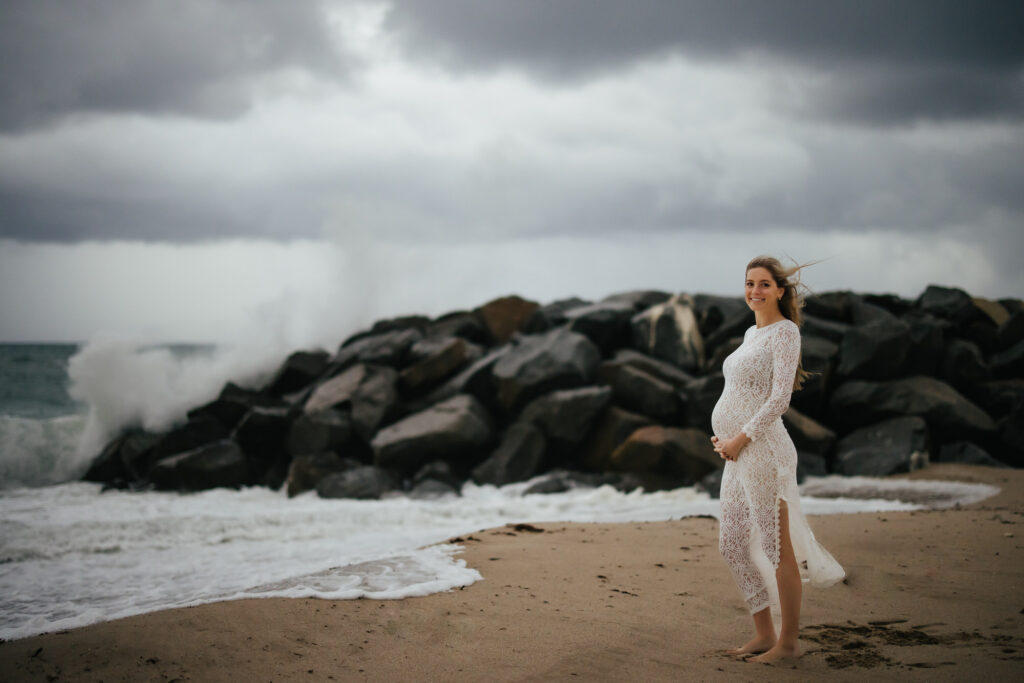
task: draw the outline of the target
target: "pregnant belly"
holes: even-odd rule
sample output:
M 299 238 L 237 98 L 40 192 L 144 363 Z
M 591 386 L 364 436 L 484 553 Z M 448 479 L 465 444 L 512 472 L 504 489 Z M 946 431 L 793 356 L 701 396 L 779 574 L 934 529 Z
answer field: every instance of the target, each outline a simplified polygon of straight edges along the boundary
M 714 434 L 722 438 L 730 438 L 740 432 L 754 411 L 753 407 L 732 392 L 724 392 L 712 411 L 711 424 Z

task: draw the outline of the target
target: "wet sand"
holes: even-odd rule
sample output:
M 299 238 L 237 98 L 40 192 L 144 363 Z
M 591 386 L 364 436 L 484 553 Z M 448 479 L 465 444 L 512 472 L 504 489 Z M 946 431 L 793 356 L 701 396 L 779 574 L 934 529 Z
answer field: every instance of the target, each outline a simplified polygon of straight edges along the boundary
M 687 518 L 671 522 L 624 524 L 539 523 L 483 530 L 461 537 L 464 559 L 485 578 L 461 590 L 397 601 L 252 599 L 164 611 L 0 644 L 0 681 L 191 681 L 662 680 L 804 680 L 827 676 L 830 680 L 985 681 L 1024 680 L 1024 472 L 963 465 L 935 465 L 905 477 L 991 483 L 1003 489 L 999 495 L 962 508 L 810 517 L 815 534 L 847 570 L 847 581 L 827 589 L 804 588 L 801 643 L 806 654 L 794 664 L 773 667 L 737 660 L 722 651 L 749 638 L 750 617 L 717 548 L 718 521 L 712 518 Z

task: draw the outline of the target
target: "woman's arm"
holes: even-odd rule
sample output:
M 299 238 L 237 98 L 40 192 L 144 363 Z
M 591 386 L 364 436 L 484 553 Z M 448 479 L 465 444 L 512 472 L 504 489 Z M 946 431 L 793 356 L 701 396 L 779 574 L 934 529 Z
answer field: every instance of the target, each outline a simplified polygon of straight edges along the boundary
M 799 328 L 790 324 L 780 324 L 779 329 L 771 332 L 770 347 L 772 354 L 772 374 L 770 395 L 764 403 L 744 426 L 742 431 L 750 441 L 756 441 L 771 424 L 786 411 L 790 402 L 793 384 L 800 356 L 801 341 Z

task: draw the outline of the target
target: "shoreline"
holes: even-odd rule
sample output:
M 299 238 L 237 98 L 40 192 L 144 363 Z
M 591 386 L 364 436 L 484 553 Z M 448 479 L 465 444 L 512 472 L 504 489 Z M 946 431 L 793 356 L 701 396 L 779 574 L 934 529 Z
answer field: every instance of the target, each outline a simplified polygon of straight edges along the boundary
M 162 611 L 0 643 L 0 679 L 15 681 L 58 679 L 91 680 L 394 680 L 502 680 L 589 679 L 701 680 L 765 673 L 720 652 L 745 640 L 751 621 L 717 548 L 717 519 L 690 517 L 675 521 L 638 523 L 532 523 L 532 528 L 499 527 L 461 536 L 462 558 L 485 578 L 462 589 L 399 600 L 245 599 Z M 1019 525 L 1024 522 L 1024 473 L 1018 470 L 942 464 L 891 478 L 930 479 L 995 484 L 1001 493 L 973 504 L 938 510 L 841 514 L 809 517 L 815 534 L 847 570 L 847 581 L 825 590 L 805 586 L 801 623 L 802 657 L 793 668 L 773 667 L 774 680 L 802 680 L 811 672 L 841 680 L 961 680 L 968 678 L 1012 679 L 1024 675 L 1024 546 Z

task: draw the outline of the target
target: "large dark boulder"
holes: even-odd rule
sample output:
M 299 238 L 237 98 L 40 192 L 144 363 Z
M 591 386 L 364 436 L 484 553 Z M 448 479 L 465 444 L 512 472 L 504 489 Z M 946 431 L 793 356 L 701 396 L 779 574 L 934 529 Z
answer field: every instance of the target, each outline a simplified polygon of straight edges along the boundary
M 694 483 L 713 470 L 722 466 L 723 462 L 712 446 L 709 435 L 701 430 L 690 428 L 683 429 L 658 425 L 648 425 L 635 430 L 612 453 L 610 459 L 612 465 L 616 470 L 640 472 L 659 472 L 676 479 L 677 485 L 688 485 Z
M 426 409 L 408 416 L 380 430 L 371 441 L 376 465 L 410 473 L 425 462 L 437 458 L 453 461 L 479 459 L 493 438 L 493 421 L 482 404 L 470 394 L 460 394 Z
M 846 323 L 810 315 L 802 315 L 801 333 L 806 337 L 816 337 L 830 341 L 837 345 L 842 343 L 842 341 L 851 326 Z
M 279 396 L 300 390 L 314 382 L 326 369 L 330 355 L 321 349 L 316 351 L 297 351 L 288 356 L 266 388 L 266 392 L 272 395 Z
M 477 316 L 488 335 L 490 344 L 495 345 L 504 344 L 511 340 L 514 334 L 522 331 L 525 325 L 531 316 L 540 306 L 537 302 L 524 299 L 515 295 L 496 298 L 474 309 L 472 313 Z
M 614 361 L 603 361 L 597 371 L 597 380 L 612 387 L 613 402 L 630 410 L 650 416 L 665 424 L 680 421 L 685 417 L 682 413 L 682 398 L 672 385 L 634 366 Z
M 671 294 L 661 290 L 632 290 L 612 294 L 600 300 L 603 302 L 626 302 L 633 306 L 635 311 L 642 311 L 662 303 L 671 298 Z
M 877 310 L 883 310 L 884 315 L 871 318 L 869 322 L 851 327 L 844 337 L 840 348 L 839 363 L 837 369 L 838 374 L 847 378 L 872 379 L 882 379 L 900 375 L 903 365 L 911 346 L 910 328 L 908 324 L 893 317 L 882 309 Z M 869 305 L 864 305 L 857 310 L 866 310 Z
M 306 453 L 294 456 L 289 466 L 287 482 L 287 496 L 292 497 L 298 494 L 315 488 L 320 480 L 328 475 L 356 468 L 362 465 L 358 460 L 351 458 L 343 458 L 333 451 L 324 451 L 317 453 Z
M 268 407 L 281 406 L 285 404 L 278 398 L 257 390 L 245 389 L 229 382 L 223 387 L 218 397 L 210 402 L 192 409 L 187 412 L 188 419 L 211 418 L 219 421 L 227 432 L 233 430 L 244 415 L 252 408 L 257 406 Z
M 536 398 L 524 408 L 520 415 L 520 419 L 533 423 L 549 438 L 569 444 L 576 444 L 582 441 L 592 427 L 598 415 L 608 405 L 612 395 L 611 387 L 604 386 L 588 386 L 574 389 L 557 390 Z
M 1008 348 L 1024 340 L 1024 309 L 1020 309 L 1012 313 L 1007 319 L 997 330 L 996 351 L 1000 351 Z
M 369 441 L 382 423 L 395 411 L 398 399 L 396 385 L 398 373 L 391 367 L 368 364 L 358 364 L 319 385 L 304 404 L 304 413 L 310 414 L 330 408 L 346 409 L 350 412 L 353 428 L 357 435 L 365 441 Z
M 587 468 L 598 471 L 611 469 L 611 457 L 616 448 L 622 443 L 635 431 L 641 427 L 654 424 L 653 420 L 647 416 L 625 410 L 610 404 L 598 417 L 596 424 L 580 448 L 582 462 Z
M 151 467 L 162 459 L 192 450 L 228 437 L 229 433 L 219 421 L 207 415 L 203 415 L 190 419 L 161 435 L 151 448 L 138 450 L 131 453 L 125 452 L 121 453 L 126 467 L 133 479 L 143 479 L 148 477 Z
M 449 488 L 458 492 L 461 488 L 464 478 L 453 470 L 451 464 L 443 460 L 434 460 L 427 463 L 418 469 L 409 482 L 410 488 L 414 488 L 420 485 L 424 482 L 430 480 L 442 483 Z
M 1023 340 L 1002 351 L 991 356 L 989 360 L 989 364 L 992 374 L 997 378 L 1003 379 L 1024 377 L 1024 340 Z
M 756 324 L 754 313 L 748 309 L 744 311 L 738 311 L 733 313 L 711 332 L 703 337 L 705 356 L 712 354 L 719 348 L 736 338 L 742 339 L 747 329 Z
M 445 338 L 427 338 L 413 344 L 411 354 L 415 361 L 401 370 L 399 377 L 400 384 L 406 391 L 415 392 L 434 386 L 482 355 L 481 348 L 458 337 L 449 337 Z
M 706 351 L 714 347 L 710 342 L 709 335 L 715 332 L 728 321 L 743 318 L 746 322 L 743 329 L 755 324 L 754 315 L 741 296 L 730 297 L 702 294 L 697 294 L 692 297 L 700 331 L 705 341 Z
M 685 389 L 694 380 L 695 376 L 680 369 L 676 365 L 650 356 L 632 349 L 619 349 L 614 355 L 611 360 L 616 363 L 626 364 L 637 368 L 671 385 L 676 389 Z
M 720 371 L 694 380 L 688 384 L 685 390 L 686 400 L 686 425 L 702 429 L 711 432 L 711 415 L 724 389 L 724 376 Z
M 960 325 L 975 319 L 979 312 L 969 294 L 958 288 L 929 285 L 916 300 L 916 306 L 920 309 L 937 317 L 945 319 Z
M 468 311 L 460 311 L 446 313 L 431 321 L 425 331 L 426 337 L 443 338 L 457 336 L 478 345 L 485 345 L 489 343 L 490 337 L 479 317 Z
M 828 458 L 834 449 L 837 439 L 836 433 L 824 425 L 805 415 L 791 405 L 782 416 L 783 422 L 798 452 L 806 452 L 815 454 L 824 458 Z
M 933 436 L 940 442 L 981 437 L 985 441 L 995 433 L 996 426 L 991 417 L 945 382 L 926 376 L 915 376 L 896 380 L 876 382 L 864 381 L 848 381 L 838 387 L 831 397 L 830 406 L 835 422 L 848 427 L 859 427 L 899 416 L 918 416 L 925 419 Z
M 633 317 L 631 321 L 632 341 L 633 348 L 660 359 L 670 362 L 688 372 L 701 371 L 705 365 L 705 352 L 704 343 L 697 323 L 692 296 L 679 294 L 672 297 L 666 302 L 655 305 Z
M 499 486 L 528 479 L 536 474 L 543 460 L 546 442 L 544 435 L 536 426 L 526 421 L 517 421 L 507 429 L 497 449 L 482 463 L 473 470 L 472 477 L 477 484 L 491 484 Z
M 908 375 L 922 374 L 933 375 L 937 372 L 944 352 L 946 331 L 952 326 L 949 322 L 920 310 L 915 309 L 905 314 L 901 319 L 909 325 L 910 345 L 904 364 L 904 373 Z
M 980 349 L 972 342 L 961 339 L 952 339 L 945 347 L 940 367 L 940 375 L 942 379 L 959 390 L 987 380 L 991 378 L 991 373 L 982 356 Z
M 994 458 L 982 448 L 968 441 L 960 441 L 942 445 L 939 449 L 937 460 L 944 463 L 961 463 L 1003 468 L 1009 467 L 1008 465 Z
M 425 335 L 416 327 L 412 327 L 373 334 L 346 341 L 330 361 L 327 375 L 333 376 L 357 364 L 366 364 L 402 368 L 410 362 L 410 350 L 413 344 L 422 339 Z
M 535 334 L 544 332 L 567 323 L 568 319 L 566 313 L 570 310 L 587 306 L 593 302 L 575 296 L 554 301 L 540 307 L 531 314 L 521 331 L 525 334 Z
M 806 314 L 829 320 L 846 323 L 850 321 L 850 309 L 851 303 L 859 299 L 858 295 L 846 290 L 840 291 L 826 292 L 809 296 L 805 300 L 805 310 Z
M 353 435 L 352 421 L 348 412 L 329 408 L 309 414 L 305 413 L 299 416 L 290 424 L 286 439 L 286 451 L 293 456 L 303 454 L 318 453 L 335 449 L 346 443 Z
M 821 418 L 827 406 L 827 398 L 835 381 L 835 371 L 838 361 L 839 349 L 838 345 L 826 339 L 810 336 L 803 336 L 801 342 L 801 365 L 805 371 L 811 373 L 804 381 L 800 390 L 793 393 L 791 400 L 792 404 L 802 411 L 816 418 Z
M 585 335 L 597 346 L 603 356 L 609 356 L 618 348 L 628 345 L 631 333 L 630 321 L 634 314 L 634 308 L 627 302 L 602 302 L 570 309 L 564 313 L 569 330 Z
M 263 408 L 257 407 L 250 410 L 231 434 L 249 461 L 249 469 L 254 482 L 277 488 L 283 483 L 287 476 L 287 467 L 290 460 L 285 444 L 291 424 L 288 410 L 284 408 Z
M 492 371 L 497 392 L 498 401 L 507 414 L 517 414 L 526 403 L 536 397 L 554 390 L 581 386 L 589 383 L 600 360 L 600 351 L 586 336 L 562 328 L 558 328 L 538 335 L 523 335 L 515 345 L 494 364 Z
M 379 499 L 384 493 L 399 489 L 399 484 L 393 475 L 386 470 L 376 466 L 360 466 L 325 476 L 316 484 L 316 493 L 322 498 Z
M 177 455 L 162 459 L 154 465 L 150 472 L 150 479 L 157 488 L 167 490 L 196 491 L 219 487 L 238 487 L 249 482 L 250 477 L 247 459 L 237 444 L 229 439 L 223 439 Z
M 840 474 L 851 476 L 873 476 L 880 477 L 902 472 L 908 472 L 926 466 L 929 461 L 928 429 L 924 420 L 919 417 L 899 417 L 856 430 L 840 440 L 836 448 L 837 469 Z
M 489 409 L 496 412 L 499 408 L 496 397 L 496 391 L 493 370 L 495 364 L 512 350 L 512 345 L 504 345 L 491 350 L 439 386 L 422 399 L 410 403 L 410 409 L 414 412 L 421 410 L 459 394 L 471 394 Z

